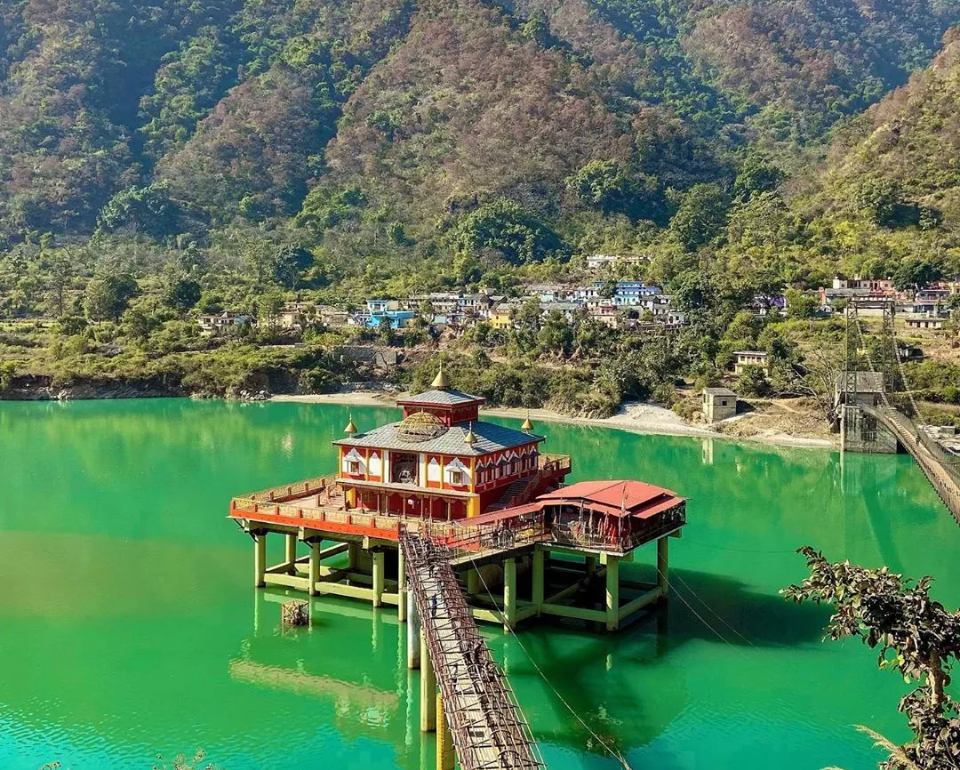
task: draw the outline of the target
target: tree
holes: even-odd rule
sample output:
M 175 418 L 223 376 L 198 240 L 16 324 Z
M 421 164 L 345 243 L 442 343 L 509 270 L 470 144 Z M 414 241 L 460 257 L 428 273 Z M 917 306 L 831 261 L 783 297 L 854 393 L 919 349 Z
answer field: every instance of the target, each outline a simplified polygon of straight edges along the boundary
M 799 290 L 791 288 L 786 290 L 785 295 L 789 314 L 792 318 L 803 319 L 813 318 L 817 311 L 819 304 L 816 298 L 805 294 Z
M 894 220 L 897 208 L 902 202 L 900 187 L 899 183 L 895 180 L 884 178 L 882 179 L 867 179 L 860 183 L 856 193 L 856 204 L 859 210 L 873 222 L 878 225 L 888 225 Z
M 604 214 L 623 213 L 634 218 L 639 215 L 645 191 L 644 185 L 619 164 L 611 160 L 604 161 L 594 160 L 586 164 L 575 174 L 566 179 L 566 188 L 575 194 L 580 202 L 587 206 L 598 209 Z
M 896 288 L 901 290 L 908 289 L 918 290 L 940 279 L 943 275 L 942 265 L 928 259 L 909 259 L 903 261 L 893 274 L 893 281 Z
M 108 232 L 127 230 L 143 234 L 158 240 L 177 233 L 181 212 L 180 205 L 171 198 L 169 182 L 164 181 L 144 187 L 132 187 L 115 195 L 101 211 L 98 220 L 98 226 L 101 231 Z
M 491 203 L 483 205 L 458 220 L 449 235 L 450 242 L 459 253 L 478 255 L 487 250 L 499 252 L 506 261 L 515 265 L 542 261 L 551 256 L 567 256 L 568 250 L 560 236 L 545 224 L 533 213 L 513 201 L 500 199 Z
M 895 669 L 907 683 L 916 683 L 916 688 L 901 699 L 898 709 L 906 718 L 914 739 L 901 747 L 865 728 L 890 755 L 880 766 L 881 770 L 955 770 L 960 764 L 960 706 L 947 692 L 952 666 L 960 654 L 960 612 L 950 612 L 928 595 L 933 578 L 926 576 L 915 582 L 887 569 L 869 569 L 847 563 L 831 563 L 812 547 L 806 546 L 798 551 L 806 557 L 810 576 L 799 585 L 791 585 L 781 593 L 798 604 L 806 601 L 833 606 L 834 610 L 827 627 L 827 634 L 834 640 L 850 637 L 860 638 L 870 648 L 879 650 L 878 666 L 882 669 Z
M 99 321 L 110 320 L 117 321 L 127 309 L 129 302 L 139 291 L 137 282 L 129 274 L 117 274 L 91 280 L 87 287 L 85 297 L 85 305 L 87 316 L 92 320 Z
M 750 157 L 744 163 L 734 183 L 733 193 L 736 198 L 743 201 L 747 200 L 756 193 L 768 192 L 775 189 L 785 177 L 784 172 L 778 167 L 760 158 Z
M 725 226 L 730 202 L 729 197 L 718 184 L 697 184 L 692 187 L 683 198 L 677 211 L 671 220 L 669 227 L 679 243 L 686 251 L 691 252 L 708 243 L 718 236 Z
M 183 313 L 194 307 L 200 300 L 202 294 L 200 284 L 196 281 L 185 278 L 177 278 L 170 282 L 164 294 L 163 301 L 169 307 Z

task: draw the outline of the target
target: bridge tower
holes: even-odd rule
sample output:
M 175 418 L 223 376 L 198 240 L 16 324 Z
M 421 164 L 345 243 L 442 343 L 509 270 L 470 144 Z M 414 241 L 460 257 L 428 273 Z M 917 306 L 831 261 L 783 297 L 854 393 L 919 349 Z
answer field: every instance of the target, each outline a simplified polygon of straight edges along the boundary
M 876 408 L 889 404 L 888 390 L 896 388 L 899 380 L 894 322 L 894 302 L 887 298 L 851 298 L 846 309 L 845 342 L 845 358 L 842 372 L 838 378 L 837 409 L 840 418 L 841 446 L 844 451 L 867 453 L 896 453 L 898 449 L 897 437 L 877 418 Z M 878 311 L 883 320 L 880 338 L 869 339 L 865 336 L 861 320 L 861 311 L 867 309 Z

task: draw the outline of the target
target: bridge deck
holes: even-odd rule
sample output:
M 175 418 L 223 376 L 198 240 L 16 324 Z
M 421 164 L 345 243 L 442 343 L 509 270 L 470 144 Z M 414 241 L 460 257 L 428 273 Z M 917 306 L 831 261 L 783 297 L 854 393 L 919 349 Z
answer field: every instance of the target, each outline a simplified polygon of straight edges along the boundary
M 462 770 L 530 770 L 544 766 L 539 752 L 508 682 L 503 676 L 482 639 L 451 567 L 449 550 L 428 538 L 405 532 L 400 536 L 409 584 L 412 590 L 439 687 L 453 742 Z
M 871 407 L 862 405 L 863 412 L 874 416 L 890 430 L 904 448 L 916 461 L 954 517 L 960 524 L 960 468 L 949 466 L 944 460 L 937 456 L 936 450 L 928 445 L 932 442 L 910 418 L 893 407 Z

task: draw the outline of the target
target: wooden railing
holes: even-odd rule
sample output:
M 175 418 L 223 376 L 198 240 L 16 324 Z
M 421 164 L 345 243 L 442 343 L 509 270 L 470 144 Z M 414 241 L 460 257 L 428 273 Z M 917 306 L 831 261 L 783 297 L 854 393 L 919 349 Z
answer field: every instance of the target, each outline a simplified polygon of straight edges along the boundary
M 336 474 L 329 474 L 323 476 L 287 485 L 282 485 L 246 495 L 238 499 L 260 502 L 283 502 L 321 492 L 333 484 L 336 478 Z

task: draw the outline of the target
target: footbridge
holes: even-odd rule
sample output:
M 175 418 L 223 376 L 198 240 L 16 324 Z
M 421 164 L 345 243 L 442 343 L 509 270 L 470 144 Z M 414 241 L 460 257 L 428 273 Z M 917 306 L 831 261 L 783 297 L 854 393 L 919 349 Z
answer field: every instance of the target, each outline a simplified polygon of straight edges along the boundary
M 410 593 L 408 664 L 418 656 L 421 670 L 421 729 L 437 731 L 438 770 L 453 770 L 455 753 L 462 770 L 531 770 L 545 766 L 513 692 L 482 639 L 452 567 L 449 549 L 427 536 L 403 531 L 400 541 Z M 419 643 L 419 657 L 411 648 Z
M 846 352 L 844 367 L 837 384 L 837 412 L 840 417 L 842 446 L 845 451 L 872 452 L 895 452 L 902 449 L 913 457 L 956 520 L 960 524 L 960 456 L 948 454 L 928 432 L 920 421 L 920 412 L 907 382 L 895 333 L 893 301 L 872 299 L 862 302 L 853 299 L 847 307 Z M 860 320 L 860 306 L 867 304 L 880 310 L 882 317 L 882 330 L 879 337 L 865 336 Z

